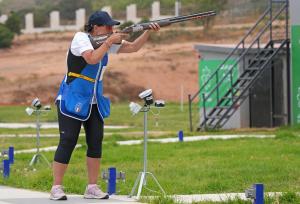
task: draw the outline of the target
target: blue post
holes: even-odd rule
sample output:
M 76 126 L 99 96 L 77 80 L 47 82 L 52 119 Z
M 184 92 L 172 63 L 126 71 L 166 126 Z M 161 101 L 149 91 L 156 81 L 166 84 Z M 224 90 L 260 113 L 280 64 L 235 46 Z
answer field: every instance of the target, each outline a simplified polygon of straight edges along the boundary
M 257 204 L 264 204 L 264 185 L 262 184 L 254 184 L 255 194 L 256 194 L 256 198 L 254 203 Z
M 4 178 L 8 178 L 10 173 L 10 164 L 9 160 L 3 160 L 3 176 Z
M 14 147 L 10 146 L 9 149 L 8 153 L 10 165 L 11 164 L 15 163 L 14 162 Z
M 183 131 L 181 129 L 178 133 L 178 137 L 180 142 L 183 142 L 183 136 L 184 138 Z
M 116 193 L 116 169 L 115 167 L 111 167 L 107 170 L 109 171 L 108 186 L 108 194 L 111 195 Z

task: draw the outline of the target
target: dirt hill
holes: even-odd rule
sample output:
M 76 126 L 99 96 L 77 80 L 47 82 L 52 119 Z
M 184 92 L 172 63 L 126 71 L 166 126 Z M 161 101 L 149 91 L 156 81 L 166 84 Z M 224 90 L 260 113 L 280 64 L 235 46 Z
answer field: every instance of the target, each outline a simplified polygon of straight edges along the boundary
M 109 68 L 104 77 L 105 95 L 110 96 L 113 101 L 125 101 L 136 100 L 139 92 L 147 88 L 152 88 L 154 92 L 155 97 L 164 99 L 168 101 L 179 101 L 181 86 L 184 86 L 184 97 L 186 100 L 189 93 L 195 93 L 198 88 L 198 56 L 193 48 L 195 44 L 200 43 L 200 41 L 189 41 L 189 39 L 182 39 L 178 40 L 174 39 L 172 42 L 164 43 L 147 43 L 138 53 L 126 54 L 110 55 Z M 12 48 L 8 49 L 0 50 L 0 93 L 1 95 L 0 104 L 28 104 L 35 97 L 39 97 L 42 101 L 49 102 L 53 102 L 61 80 L 62 80 L 66 71 L 66 53 L 71 39 L 74 33 L 49 33 L 51 34 L 29 35 L 22 35 L 16 39 Z

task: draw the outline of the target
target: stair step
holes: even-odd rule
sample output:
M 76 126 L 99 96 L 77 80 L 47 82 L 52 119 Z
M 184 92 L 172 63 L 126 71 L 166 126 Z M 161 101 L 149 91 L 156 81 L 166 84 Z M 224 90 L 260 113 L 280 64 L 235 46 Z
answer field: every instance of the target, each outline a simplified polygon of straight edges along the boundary
M 256 71 L 260 70 L 260 67 L 252 67 L 245 69 L 245 71 Z
M 228 97 L 223 97 L 220 99 L 224 101 L 224 102 L 233 101 L 237 100 L 237 97 L 226 96 Z M 227 100 L 228 101 L 226 101 L 226 100 Z
M 207 119 L 221 119 L 222 117 L 227 118 L 230 116 L 224 115 L 226 116 L 222 115 L 214 115 L 212 116 L 206 116 Z
M 272 0 L 272 3 L 287 3 L 287 1 L 285 0 Z
M 221 98 L 221 100 L 224 99 L 226 100 L 227 99 L 231 100 L 235 98 L 236 97 L 229 96 L 225 96 Z
M 284 42 L 286 39 L 276 39 L 272 41 L 274 42 L 272 43 L 280 43 L 280 44 Z
M 265 48 L 261 49 L 261 52 L 266 51 L 274 51 L 275 48 Z
M 246 97 L 247 96 L 236 96 L 230 97 L 232 96 L 225 96 L 227 97 L 222 97 L 221 100 L 223 99 L 226 100 L 233 100 L 233 101 L 242 99 Z
M 250 61 L 250 63 L 260 61 L 265 61 L 269 59 L 269 57 L 258 57 Z
M 239 80 L 242 81 L 248 81 L 253 79 L 253 77 L 240 77 Z
M 268 58 L 268 55 L 269 57 L 272 53 L 273 55 L 274 49 L 273 48 L 269 50 L 263 50 L 260 52 L 262 56 L 263 54 L 264 56 L 264 58 Z
M 221 109 L 229 109 L 231 107 L 229 106 L 217 106 L 213 108 L 218 109 L 220 110 Z
M 248 87 L 246 86 L 239 86 L 237 87 L 233 87 L 233 89 L 238 90 L 244 90 Z
M 262 59 L 257 59 L 250 61 L 249 67 L 250 65 L 250 67 L 253 66 L 259 66 L 267 61 L 268 61 L 269 58 L 260 58 Z
M 221 101 L 222 100 L 232 100 L 234 99 L 230 96 L 225 96 L 227 97 L 223 97 L 219 100 Z

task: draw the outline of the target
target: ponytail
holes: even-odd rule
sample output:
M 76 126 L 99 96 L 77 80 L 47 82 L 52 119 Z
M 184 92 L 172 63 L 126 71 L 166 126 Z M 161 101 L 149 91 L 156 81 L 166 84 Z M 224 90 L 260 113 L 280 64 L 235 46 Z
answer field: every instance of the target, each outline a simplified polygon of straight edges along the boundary
M 93 29 L 93 25 L 89 24 L 86 24 L 84 27 L 84 31 L 90 33 Z

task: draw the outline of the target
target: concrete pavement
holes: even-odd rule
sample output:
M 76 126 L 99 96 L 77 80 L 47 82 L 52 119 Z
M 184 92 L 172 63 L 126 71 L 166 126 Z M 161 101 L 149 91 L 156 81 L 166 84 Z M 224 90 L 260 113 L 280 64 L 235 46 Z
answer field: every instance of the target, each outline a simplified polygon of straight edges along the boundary
M 127 195 L 115 195 L 111 196 L 109 200 L 99 200 L 83 199 L 83 195 L 67 195 L 69 200 L 65 201 L 53 201 L 49 199 L 49 193 L 13 188 L 12 187 L 0 186 L 0 204 L 56 204 L 60 203 L 65 204 L 92 204 L 96 203 L 103 204 L 143 204 L 139 202 L 132 198 L 128 198 Z M 181 195 L 172 195 L 171 197 L 175 200 L 181 203 L 188 203 L 208 201 L 212 201 L 217 202 L 237 199 L 238 198 L 242 200 L 249 200 L 245 197 L 245 193 L 222 193 L 220 194 L 203 194 Z M 266 192 L 265 196 L 273 197 L 278 196 L 283 194 L 280 192 Z
M 83 195 L 68 195 L 68 200 L 66 201 L 53 201 L 49 199 L 49 193 L 33 191 L 8 187 L 4 186 L 0 186 L 0 204 L 55 204 L 59 203 L 68 204 L 91 204 L 95 203 L 106 204 L 138 204 L 140 203 L 133 199 L 126 196 L 116 195 L 111 196 L 109 200 L 105 200 L 83 199 Z

